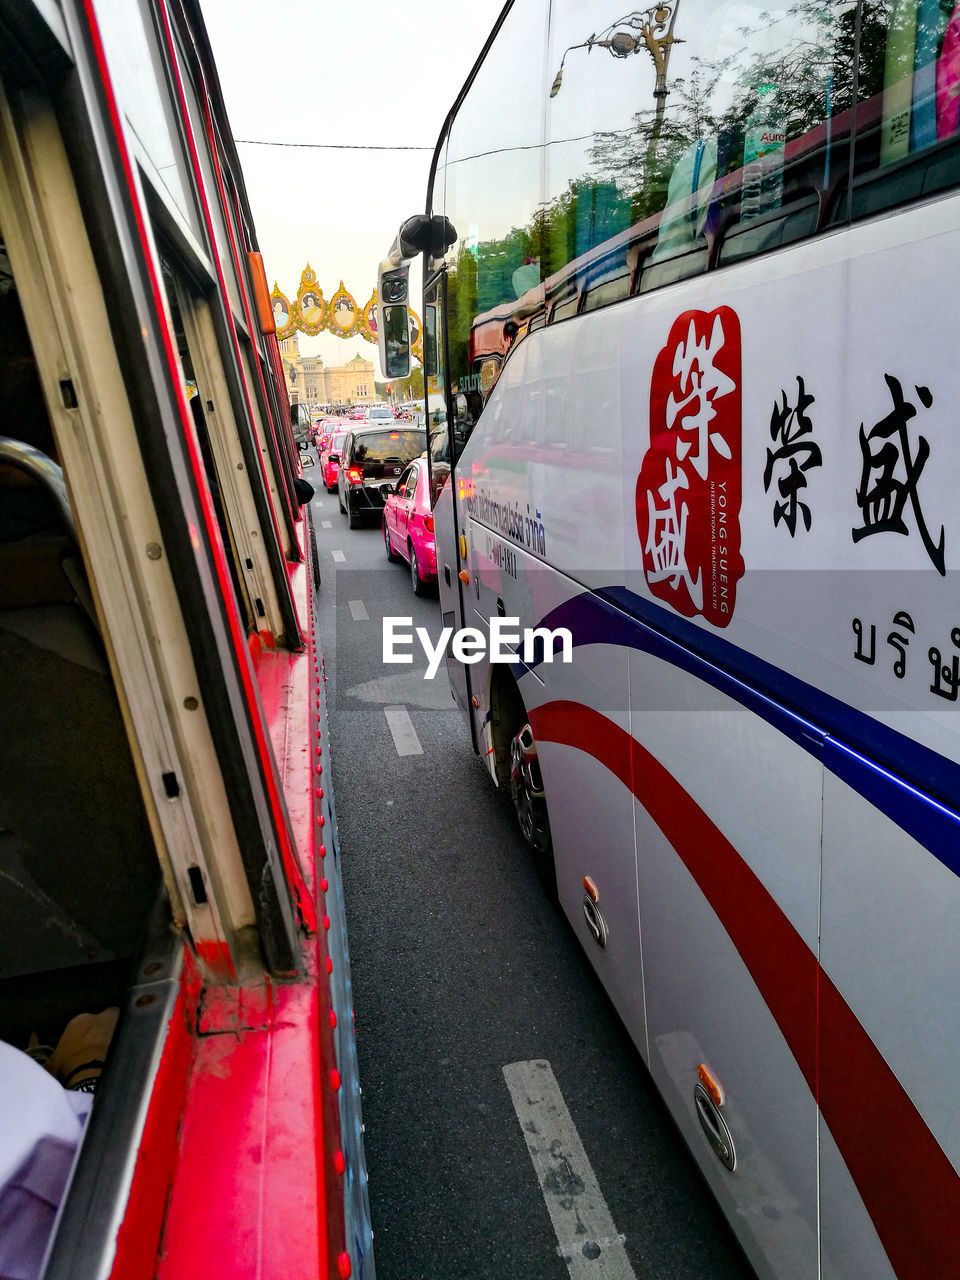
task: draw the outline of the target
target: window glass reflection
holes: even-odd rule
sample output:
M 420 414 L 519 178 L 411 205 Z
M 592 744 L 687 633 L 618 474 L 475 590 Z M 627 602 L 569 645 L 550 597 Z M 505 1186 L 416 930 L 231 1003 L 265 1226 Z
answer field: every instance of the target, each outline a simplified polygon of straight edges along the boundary
M 103 11 L 101 26 L 112 78 L 124 113 L 157 179 L 186 219 L 196 238 L 201 239 L 199 218 L 193 196 L 192 181 L 183 150 L 176 115 L 169 98 L 164 66 L 153 28 L 143 9 L 142 0 L 98 0 L 97 9 Z
M 446 159 L 446 212 L 459 236 L 447 256 L 448 281 L 447 304 L 451 393 L 464 395 L 465 412 L 456 414 L 457 435 L 468 434 L 526 315 L 540 306 L 540 252 L 534 223 L 542 197 L 542 135 L 545 94 L 545 48 L 549 0 L 534 0 L 513 8 L 487 56 L 452 127 Z
M 552 8 L 550 66 L 563 73 L 548 106 L 543 242 L 549 246 L 546 299 L 569 292 L 569 277 L 577 270 L 579 289 L 588 286 L 599 258 L 622 256 L 641 289 L 651 289 L 814 232 L 825 199 L 845 171 L 852 101 L 855 4 L 802 0 L 771 6 L 759 0 L 683 0 L 623 17 L 621 6 L 599 0 L 586 12 L 579 0 L 555 0 Z M 587 293 L 583 310 L 626 296 L 622 269 L 605 272 L 599 300 Z
M 905 5 L 869 0 L 862 5 L 857 91 L 857 130 L 854 179 L 849 198 L 849 213 L 854 219 L 936 192 L 960 182 L 960 5 L 953 0 L 925 0 Z

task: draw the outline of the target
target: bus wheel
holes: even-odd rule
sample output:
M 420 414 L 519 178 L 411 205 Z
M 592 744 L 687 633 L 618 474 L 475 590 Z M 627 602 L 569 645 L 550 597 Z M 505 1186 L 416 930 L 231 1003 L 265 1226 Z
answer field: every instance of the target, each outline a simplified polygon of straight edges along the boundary
M 537 855 L 547 855 L 551 847 L 551 836 L 542 779 L 535 741 L 529 723 L 525 723 L 511 741 L 510 754 L 510 783 L 514 806 L 523 837 Z

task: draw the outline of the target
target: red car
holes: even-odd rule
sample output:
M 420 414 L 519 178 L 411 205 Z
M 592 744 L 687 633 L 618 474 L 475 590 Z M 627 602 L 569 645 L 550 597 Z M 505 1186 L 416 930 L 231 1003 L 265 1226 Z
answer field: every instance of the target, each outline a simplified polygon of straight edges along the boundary
M 340 458 L 343 442 L 347 433 L 342 430 L 334 433 L 330 438 L 325 448 L 322 448 L 319 457 L 324 485 L 329 493 L 337 489 Z
M 414 593 L 418 595 L 424 594 L 428 583 L 435 581 L 437 576 L 437 565 L 427 460 L 425 455 L 411 462 L 398 480 L 394 491 L 387 496 L 384 508 L 382 529 L 387 557 L 391 562 L 408 561 Z

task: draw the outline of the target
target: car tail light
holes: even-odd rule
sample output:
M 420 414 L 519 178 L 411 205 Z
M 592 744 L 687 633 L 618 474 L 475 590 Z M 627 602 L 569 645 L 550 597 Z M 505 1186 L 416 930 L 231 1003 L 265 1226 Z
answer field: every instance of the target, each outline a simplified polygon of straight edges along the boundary
M 427 514 L 424 518 L 424 526 L 427 532 L 434 532 L 434 520 L 431 514 Z
M 362 468 L 354 466 L 347 469 L 347 473 L 348 479 L 351 484 L 362 484 L 363 474 Z

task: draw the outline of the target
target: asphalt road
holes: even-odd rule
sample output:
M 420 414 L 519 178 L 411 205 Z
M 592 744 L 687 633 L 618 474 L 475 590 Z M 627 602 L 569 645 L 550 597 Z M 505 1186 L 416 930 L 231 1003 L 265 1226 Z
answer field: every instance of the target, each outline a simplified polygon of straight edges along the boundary
M 379 525 L 352 531 L 314 468 L 304 473 L 318 489 L 313 507 L 321 569 L 320 638 L 324 651 L 341 853 L 351 957 L 377 1272 L 379 1280 L 557 1280 L 596 1273 L 613 1280 L 738 1280 L 753 1276 L 567 923 L 545 896 L 515 826 L 512 812 L 476 757 L 442 669 L 433 682 L 423 680 L 424 658 L 413 667 L 383 667 L 380 619 L 397 614 L 439 633 L 437 597 L 414 598 L 405 566 L 387 564 Z M 548 1062 L 584 1152 L 567 1167 L 568 1186 L 541 1186 L 503 1070 L 512 1063 Z M 571 1239 L 559 1240 L 548 1204 L 583 1214 Z M 610 1231 L 603 1262 L 611 1269 L 590 1268 L 590 1232 Z M 586 1220 L 590 1168 L 609 1218 Z

